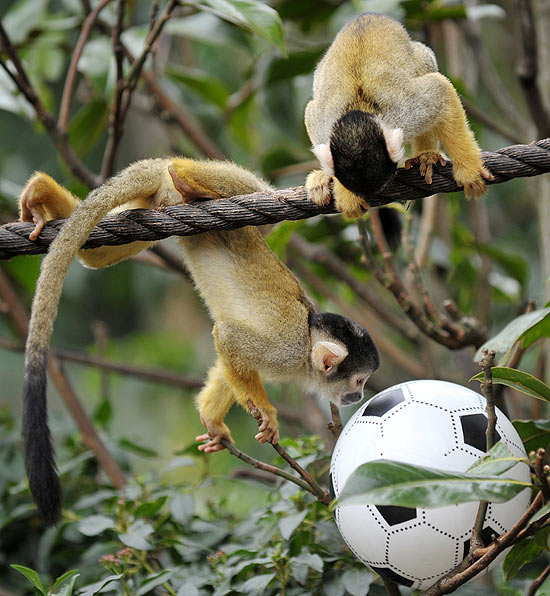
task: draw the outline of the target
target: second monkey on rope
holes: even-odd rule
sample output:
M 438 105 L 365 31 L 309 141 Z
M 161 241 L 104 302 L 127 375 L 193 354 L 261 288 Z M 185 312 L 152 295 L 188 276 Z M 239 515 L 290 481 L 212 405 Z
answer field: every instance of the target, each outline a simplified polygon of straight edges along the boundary
M 260 412 L 262 421 L 256 438 L 261 442 L 278 443 L 279 433 L 276 411 L 269 401 L 261 380 L 298 381 L 308 390 L 339 405 L 354 404 L 362 398 L 365 381 L 379 366 L 378 352 L 368 332 L 356 323 L 338 314 L 316 313 L 293 273 L 271 252 L 257 228 L 245 227 L 238 230 L 209 232 L 179 239 L 187 266 L 214 322 L 213 334 L 218 358 L 196 400 L 201 420 L 208 432 L 197 437 L 202 451 L 215 452 L 223 449 L 222 439 L 232 439 L 223 419 L 234 401 L 249 409 L 249 402 Z M 46 362 L 49 343 L 65 276 L 71 262 L 77 254 L 85 265 L 95 268 L 111 265 L 136 254 L 155 242 L 136 241 L 126 245 L 80 250 L 93 228 L 108 212 L 137 208 L 156 208 L 207 199 L 217 199 L 272 189 L 268 184 L 248 171 L 229 162 L 201 161 L 175 157 L 136 162 L 92 192 L 85 201 L 80 201 L 46 174 L 37 172 L 28 182 L 21 196 L 21 219 L 37 224 L 31 236 L 36 239 L 47 220 L 70 216 L 43 261 L 34 299 L 26 349 L 23 391 L 23 427 L 27 473 L 32 494 L 42 516 L 49 524 L 58 521 L 61 510 L 61 494 L 46 416 Z
M 440 153 L 441 145 L 452 161 L 454 179 L 468 197 L 478 197 L 486 192 L 485 180 L 493 180 L 492 174 L 483 166 L 480 149 L 469 126 L 457 92 L 450 81 L 438 71 L 434 52 L 422 43 L 413 41 L 400 23 L 392 18 L 372 13 L 364 13 L 354 18 L 342 28 L 314 71 L 313 98 L 306 106 L 305 123 L 313 148 L 322 168 L 309 174 L 305 183 L 310 199 L 320 205 L 328 204 L 333 195 L 337 208 L 349 217 L 360 217 L 368 207 L 368 199 L 392 177 L 404 153 L 403 142 L 411 142 L 413 157 L 404 163 L 407 168 L 417 164 L 427 183 L 431 183 L 433 164 L 446 162 Z

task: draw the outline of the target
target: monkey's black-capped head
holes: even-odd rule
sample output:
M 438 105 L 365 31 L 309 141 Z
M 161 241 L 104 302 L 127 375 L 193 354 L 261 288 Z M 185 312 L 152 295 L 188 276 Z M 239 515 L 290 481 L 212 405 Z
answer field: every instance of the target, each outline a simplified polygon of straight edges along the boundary
M 379 365 L 379 355 L 373 340 L 365 329 L 352 320 L 337 314 L 329 313 L 309 313 L 309 324 L 312 347 L 310 357 L 311 371 L 309 388 L 339 406 L 350 405 L 361 400 L 366 381 Z
M 396 129 L 386 126 L 378 117 L 360 110 L 352 110 L 347 112 L 336 121 L 332 128 L 329 145 L 319 145 L 313 148 L 324 170 L 337 178 L 342 185 L 354 194 L 367 199 L 380 189 L 396 171 L 397 163 L 403 156 L 403 133 L 401 129 Z

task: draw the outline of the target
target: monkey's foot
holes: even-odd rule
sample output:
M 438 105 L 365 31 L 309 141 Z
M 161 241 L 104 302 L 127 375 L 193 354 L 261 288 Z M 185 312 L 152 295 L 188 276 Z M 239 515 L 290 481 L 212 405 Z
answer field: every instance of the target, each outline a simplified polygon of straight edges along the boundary
M 29 240 L 36 240 L 46 224 L 46 212 L 43 203 L 44 190 L 47 190 L 49 181 L 47 176 L 42 174 L 36 174 L 29 182 L 23 191 L 20 199 L 21 211 L 21 220 L 27 222 L 33 221 L 36 224 L 34 229 L 29 235 Z
M 329 205 L 332 195 L 332 177 L 322 170 L 314 170 L 307 176 L 305 185 L 309 199 L 314 203 L 321 206 Z
M 206 423 L 201 416 L 201 420 L 206 427 L 208 432 L 196 437 L 196 441 L 202 443 L 198 446 L 198 450 L 207 453 L 214 453 L 223 450 L 225 448 L 221 441 L 224 439 L 232 442 L 231 434 L 227 426 L 222 422 L 221 424 L 217 423 Z
M 358 218 L 365 214 L 368 209 L 368 205 L 365 200 L 351 192 L 336 179 L 334 180 L 334 196 L 336 208 L 346 217 L 351 218 Z
M 426 151 L 413 158 L 407 159 L 405 162 L 405 169 L 409 169 L 415 165 L 419 165 L 420 174 L 424 177 L 427 184 L 432 184 L 433 165 L 440 163 L 443 167 L 447 163 L 440 153 L 436 152 Z
M 255 439 L 262 443 L 270 442 L 274 444 L 278 443 L 279 439 L 279 430 L 276 410 L 273 407 L 264 409 L 256 406 L 251 411 L 252 415 L 255 417 L 259 424 L 259 432 L 255 435 Z
M 454 168 L 454 177 L 456 182 L 459 186 L 463 187 L 466 198 L 478 198 L 485 194 L 487 190 L 484 180 L 493 181 L 494 177 L 485 167 L 481 167 L 481 169 L 477 172 L 475 177 L 467 176 L 462 172 L 456 168 Z

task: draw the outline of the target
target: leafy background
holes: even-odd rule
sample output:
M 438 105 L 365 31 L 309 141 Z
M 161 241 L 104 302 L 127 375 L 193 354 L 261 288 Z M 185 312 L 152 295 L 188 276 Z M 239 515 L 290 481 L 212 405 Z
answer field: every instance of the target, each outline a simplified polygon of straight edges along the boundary
M 49 387 L 51 420 L 65 494 L 64 520 L 60 527 L 44 531 L 34 511 L 25 484 L 18 423 L 22 360 L 16 329 L 4 301 L 0 299 L 0 446 L 0 589 L 9 594 L 53 593 L 188 594 L 384 594 L 380 580 L 357 562 L 343 545 L 327 508 L 294 487 L 247 477 L 238 461 L 227 454 L 200 458 L 192 439 L 202 430 L 191 399 L 196 391 L 66 362 L 67 372 L 106 444 L 132 480 L 124 494 L 114 491 L 84 444 L 53 386 Z M 442 0 L 274 0 L 268 4 L 251 0 L 187 1 L 173 14 L 145 67 L 176 108 L 168 110 L 142 80 L 136 88 L 113 170 L 140 158 L 177 153 L 199 158 L 206 154 L 225 156 L 260 173 L 280 188 L 302 184 L 313 163 L 302 114 L 310 96 L 314 66 L 342 24 L 355 13 L 371 9 L 402 19 L 414 37 L 432 45 L 441 67 L 460 90 L 480 145 L 486 150 L 541 138 L 516 72 L 521 57 L 516 3 L 446 2 Z M 548 279 L 550 272 L 548 181 L 541 178 L 493 186 L 483 202 L 465 202 L 461 194 L 436 199 L 437 216 L 432 228 L 421 274 L 437 303 L 451 297 L 462 312 L 488 326 L 488 338 L 500 333 L 499 354 L 504 360 L 520 339 L 525 349 L 520 368 L 532 378 L 547 379 Z M 74 263 L 66 281 L 52 345 L 118 362 L 172 371 L 192 379 L 202 379 L 214 354 L 206 312 L 186 280 L 139 258 L 103 271 L 89 271 Z M 320 307 L 352 316 L 369 328 L 382 353 L 382 366 L 367 387 L 369 395 L 403 380 L 428 376 L 465 384 L 478 370 L 472 346 L 453 352 L 424 337 L 417 344 L 388 322 L 379 318 L 344 278 L 304 255 L 296 236 L 327 250 L 405 326 L 409 324 L 391 295 L 373 277 L 362 262 L 355 222 L 333 217 L 279 225 L 269 239 L 271 247 L 294 269 Z M 44 107 L 57 115 L 72 53 L 90 2 L 74 0 L 19 0 L 1 5 L 0 16 Z M 0 68 L 0 222 L 17 219 L 17 197 L 33 170 L 44 170 L 83 198 L 89 188 L 69 170 L 30 105 Z M 116 65 L 107 29 L 116 22 L 116 2 L 105 7 L 80 59 L 68 126 L 68 140 L 78 159 L 93 172 L 101 171 L 116 80 Z M 324 482 L 333 441 L 325 426 L 329 409 L 292 387 L 268 389 L 280 411 L 288 450 Z M 483 578 L 481 587 L 466 585 L 460 593 L 522 593 L 547 562 L 547 536 L 540 534 L 522 547 L 520 561 Z M 545 403 L 507 388 L 504 398 L 529 451 L 550 443 Z M 0 264 L 24 305 L 29 306 L 42 257 L 26 256 Z M 123 42 L 134 56 L 142 51 L 152 3 L 136 0 L 127 3 Z M 227 419 L 241 450 L 271 462 L 273 451 L 254 442 L 255 421 L 235 408 Z M 545 45 L 544 0 L 532 3 L 539 16 L 539 81 L 544 93 L 550 88 L 550 52 Z M 408 210 L 412 241 L 422 238 L 428 203 L 422 200 Z M 540 306 L 526 327 L 506 327 L 524 312 L 527 299 L 535 299 Z M 395 262 L 406 279 L 407 255 L 403 245 L 395 250 Z M 10 563 L 38 570 L 38 575 L 17 573 Z M 79 571 L 57 584 L 54 580 L 72 569 Z

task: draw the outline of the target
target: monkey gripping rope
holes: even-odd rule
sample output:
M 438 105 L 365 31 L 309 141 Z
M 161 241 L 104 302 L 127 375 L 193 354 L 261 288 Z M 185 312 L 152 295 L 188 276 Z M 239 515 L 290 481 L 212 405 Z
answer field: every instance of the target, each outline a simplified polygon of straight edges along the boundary
M 333 204 L 321 208 L 309 201 L 304 187 L 294 187 L 269 193 L 261 192 L 224 199 L 168 207 L 161 210 L 130 210 L 104 218 L 92 232 L 84 247 L 92 248 L 104 245 L 119 245 L 138 240 L 145 241 L 155 241 L 174 235 L 181 236 L 192 235 L 211 230 L 228 230 L 250 225 L 256 225 L 309 218 L 321 214 L 336 213 Z M 494 176 L 494 181 L 488 181 L 487 185 L 500 183 L 519 177 L 531 177 L 550 172 L 550 137 L 528 145 L 515 145 L 503 148 L 495 152 L 483 152 L 482 156 L 485 164 Z M 399 168 L 393 179 L 368 201 L 370 206 L 380 206 L 396 201 L 416 200 L 434 194 L 460 191 L 452 176 L 452 164 L 444 166 L 435 165 L 432 184 L 428 185 L 420 175 L 417 168 L 407 170 Z M 17 255 L 45 253 L 65 221 L 60 219 L 48 223 L 36 241 L 31 241 L 27 238 L 34 227 L 34 223 L 20 222 L 9 223 L 0 227 L 0 259 L 9 259 Z

